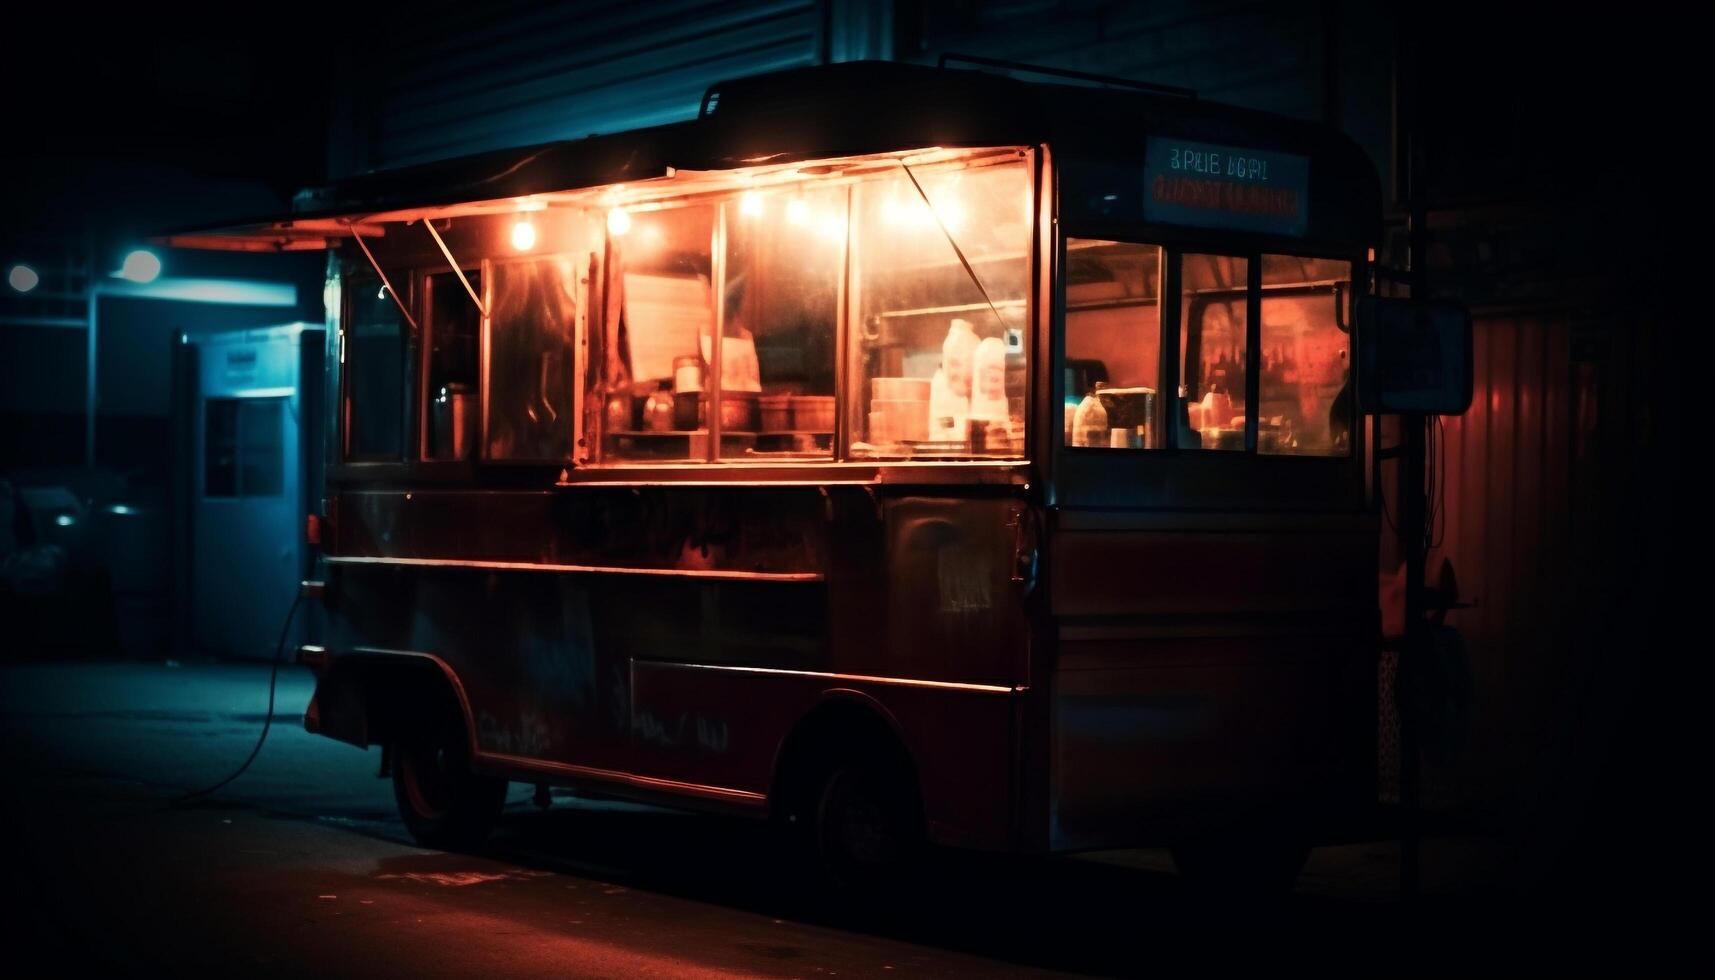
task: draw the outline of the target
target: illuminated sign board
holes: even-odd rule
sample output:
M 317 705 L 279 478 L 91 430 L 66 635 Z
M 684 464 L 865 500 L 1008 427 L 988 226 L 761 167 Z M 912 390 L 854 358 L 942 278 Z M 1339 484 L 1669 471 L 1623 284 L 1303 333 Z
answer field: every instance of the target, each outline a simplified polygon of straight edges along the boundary
M 1302 237 L 1307 231 L 1309 159 L 1286 153 L 1239 148 L 1168 137 L 1149 137 L 1145 161 L 1145 220 L 1156 223 L 1241 230 Z

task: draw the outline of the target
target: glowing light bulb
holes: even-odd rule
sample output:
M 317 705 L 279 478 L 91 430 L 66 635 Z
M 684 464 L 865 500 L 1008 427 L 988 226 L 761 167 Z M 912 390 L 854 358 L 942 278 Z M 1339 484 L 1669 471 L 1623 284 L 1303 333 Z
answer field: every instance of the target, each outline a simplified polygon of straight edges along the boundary
M 153 252 L 145 249 L 138 249 L 126 254 L 118 277 L 140 284 L 147 284 L 159 277 L 162 268 L 160 260 Z
M 844 239 L 846 230 L 846 222 L 840 214 L 830 214 L 822 217 L 818 223 L 818 229 L 825 238 L 833 242 L 838 242 Z
M 761 194 L 755 190 L 744 192 L 740 198 L 740 213 L 747 217 L 757 217 L 762 215 L 764 208 Z
M 786 217 L 788 222 L 795 225 L 802 225 L 807 222 L 809 215 L 808 205 L 801 199 L 792 199 L 786 209 Z
M 624 235 L 630 230 L 632 222 L 629 213 L 621 208 L 615 207 L 608 212 L 607 221 L 608 231 L 614 235 Z
M 34 289 L 39 283 L 39 275 L 32 267 L 22 264 L 18 264 L 11 267 L 8 273 L 8 284 L 19 293 L 27 293 Z
M 514 249 L 520 251 L 528 251 L 535 247 L 537 239 L 536 231 L 532 223 L 527 220 L 520 220 L 514 224 L 511 234 L 511 242 Z
M 938 203 L 935 208 L 935 213 L 941 223 L 950 231 L 958 229 L 964 221 L 964 210 L 960 202 L 955 199 L 947 199 Z

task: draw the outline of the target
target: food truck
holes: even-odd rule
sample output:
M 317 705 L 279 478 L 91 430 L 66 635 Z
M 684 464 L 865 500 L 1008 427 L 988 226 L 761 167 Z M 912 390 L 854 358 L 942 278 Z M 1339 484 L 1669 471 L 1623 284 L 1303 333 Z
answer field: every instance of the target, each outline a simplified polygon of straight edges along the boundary
M 837 881 L 887 874 L 921 844 L 1029 853 L 1167 845 L 1187 874 L 1290 882 L 1312 844 L 1376 801 L 1377 520 L 1368 468 L 1374 449 L 1355 403 L 1353 297 L 1369 292 L 1382 208 L 1375 169 L 1355 144 L 1330 129 L 1142 87 L 1030 82 L 989 72 L 858 62 L 739 79 L 709 88 L 695 120 L 360 176 L 299 197 L 292 215 L 167 239 L 178 246 L 327 251 L 327 467 L 322 509 L 309 520 L 324 555 L 322 644 L 298 651 L 319 677 L 305 726 L 356 746 L 382 746 L 405 824 L 424 845 L 466 847 L 490 829 L 510 780 L 778 821 L 802 837 Z

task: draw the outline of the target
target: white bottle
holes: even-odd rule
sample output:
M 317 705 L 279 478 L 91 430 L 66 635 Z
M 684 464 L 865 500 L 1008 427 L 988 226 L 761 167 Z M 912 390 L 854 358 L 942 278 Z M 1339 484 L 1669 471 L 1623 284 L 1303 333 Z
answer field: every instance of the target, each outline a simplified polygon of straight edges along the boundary
M 969 321 L 956 318 L 951 320 L 949 330 L 943 344 L 942 368 L 952 396 L 968 399 L 972 392 L 973 356 L 980 342 Z
M 956 318 L 951 321 L 943 346 L 942 365 L 932 379 L 929 412 L 930 439 L 940 441 L 965 440 L 971 409 L 973 358 L 979 342 L 970 322 Z
M 1073 445 L 1083 447 L 1105 447 L 1108 443 L 1108 431 L 1109 427 L 1107 413 L 1096 394 L 1092 392 L 1084 397 L 1075 414 L 1073 427 L 1074 433 Z
M 973 367 L 970 418 L 1005 424 L 1009 412 L 1005 387 L 1006 351 L 1004 340 L 992 337 L 984 339 L 976 346 L 972 359 Z

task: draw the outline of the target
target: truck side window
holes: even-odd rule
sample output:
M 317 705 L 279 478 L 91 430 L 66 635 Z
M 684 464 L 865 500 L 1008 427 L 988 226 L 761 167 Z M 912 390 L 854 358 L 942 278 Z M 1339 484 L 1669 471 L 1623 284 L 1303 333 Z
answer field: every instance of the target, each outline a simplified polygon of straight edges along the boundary
M 344 401 L 341 414 L 346 459 L 356 460 L 403 460 L 415 391 L 416 338 L 410 330 L 395 301 L 373 273 L 352 271 L 343 276 L 342 289 L 344 308 Z M 402 289 L 409 276 L 391 277 Z
M 427 300 L 427 391 L 429 407 L 425 428 L 425 458 L 439 460 L 473 459 L 479 430 L 480 398 L 478 380 L 481 317 L 479 309 L 455 274 L 450 271 L 424 276 Z M 480 271 L 468 270 L 464 274 L 480 297 L 482 286 Z
M 849 388 L 845 400 L 852 458 L 1016 457 L 1023 454 L 1028 371 L 1026 335 L 1032 195 L 1028 170 L 1014 153 L 991 165 L 917 163 L 853 185 Z
M 608 213 L 607 298 L 602 322 L 604 351 L 597 396 L 602 399 L 602 460 L 609 462 L 701 462 L 709 459 L 707 369 L 702 349 L 711 340 L 714 315 L 712 244 L 717 209 L 712 204 L 669 205 L 652 210 L 617 208 Z
M 1160 448 L 1159 387 L 1161 338 L 1160 295 L 1161 250 L 1158 246 L 1088 239 L 1067 240 L 1066 289 L 1066 380 L 1064 409 L 1065 445 L 1084 448 L 1151 449 Z
M 565 254 L 521 261 L 497 261 L 489 267 L 492 286 L 487 370 L 490 398 L 485 454 L 490 459 L 570 460 L 575 436 L 574 389 L 575 345 L 589 271 L 588 257 Z
M 1347 456 L 1351 454 L 1352 407 L 1350 314 L 1352 268 L 1348 261 L 1265 254 L 1262 260 L 1258 451 L 1264 454 L 1315 456 Z
M 1179 396 L 1184 407 L 1179 436 L 1179 447 L 1241 452 L 1245 449 L 1246 403 L 1249 364 L 1248 337 L 1248 259 L 1244 257 L 1188 253 L 1182 258 Z
M 721 456 L 728 459 L 825 458 L 833 454 L 837 320 L 847 234 L 849 192 L 845 186 L 817 187 L 813 185 L 772 191 L 748 191 L 726 201 L 725 327 L 723 333 L 723 424 L 730 435 L 722 439 Z

